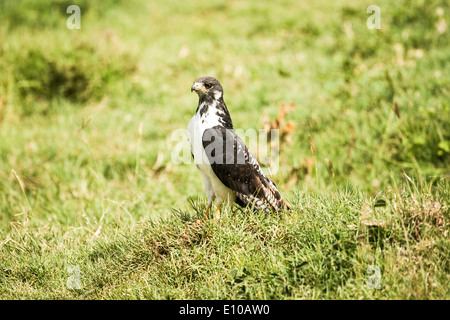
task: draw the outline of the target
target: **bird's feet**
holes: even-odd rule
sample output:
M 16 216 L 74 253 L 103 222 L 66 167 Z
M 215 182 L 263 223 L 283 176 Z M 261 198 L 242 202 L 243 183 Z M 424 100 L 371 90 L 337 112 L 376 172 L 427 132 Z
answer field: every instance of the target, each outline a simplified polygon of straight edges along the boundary
M 215 214 L 215 219 L 213 220 L 217 221 L 220 220 L 221 206 L 221 205 L 220 203 L 217 207 Z
M 207 220 L 208 220 L 210 210 L 211 206 L 212 205 L 208 205 L 206 208 L 205 213 L 202 219 L 194 219 L 193 224 L 199 225 L 203 222 Z
M 198 225 L 207 220 L 208 220 L 210 212 L 211 205 L 208 205 L 205 211 L 205 213 L 202 219 L 196 219 L 192 222 L 197 225 Z M 212 220 L 216 221 L 219 221 L 220 219 L 221 208 L 221 204 L 219 204 L 216 209 L 215 214 L 215 218 Z

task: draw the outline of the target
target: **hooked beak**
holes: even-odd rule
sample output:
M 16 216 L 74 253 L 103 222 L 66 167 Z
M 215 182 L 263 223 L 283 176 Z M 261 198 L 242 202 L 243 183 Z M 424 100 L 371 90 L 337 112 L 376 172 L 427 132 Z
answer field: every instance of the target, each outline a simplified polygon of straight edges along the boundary
M 194 91 L 196 91 L 198 94 L 198 92 L 202 92 L 203 91 L 201 83 L 195 82 L 194 83 L 191 88 L 191 92 Z

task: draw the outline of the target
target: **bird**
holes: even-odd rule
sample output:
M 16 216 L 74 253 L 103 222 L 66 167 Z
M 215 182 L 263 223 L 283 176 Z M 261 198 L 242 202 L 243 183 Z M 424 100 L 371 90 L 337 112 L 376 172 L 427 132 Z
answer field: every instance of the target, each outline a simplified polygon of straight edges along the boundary
M 196 91 L 199 99 L 196 111 L 189 123 L 187 129 L 188 141 L 194 162 L 203 179 L 205 191 L 208 200 L 203 220 L 208 219 L 213 202 L 217 199 L 215 218 L 220 219 L 221 207 L 225 200 L 236 203 L 243 207 L 250 207 L 254 210 L 261 210 L 267 213 L 292 209 L 283 199 L 274 182 L 265 175 L 257 161 L 243 141 L 234 130 L 231 118 L 223 96 L 223 88 L 219 81 L 213 77 L 208 76 L 196 79 L 191 87 L 191 92 Z

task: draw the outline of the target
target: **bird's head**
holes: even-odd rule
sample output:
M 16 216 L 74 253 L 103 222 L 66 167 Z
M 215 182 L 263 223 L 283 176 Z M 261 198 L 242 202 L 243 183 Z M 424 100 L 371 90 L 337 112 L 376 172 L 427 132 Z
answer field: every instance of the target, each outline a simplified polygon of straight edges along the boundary
M 199 95 L 200 99 L 207 97 L 209 97 L 215 100 L 220 100 L 223 96 L 223 89 L 221 85 L 218 80 L 213 77 L 201 77 L 195 80 L 191 88 L 191 92 L 194 91 Z

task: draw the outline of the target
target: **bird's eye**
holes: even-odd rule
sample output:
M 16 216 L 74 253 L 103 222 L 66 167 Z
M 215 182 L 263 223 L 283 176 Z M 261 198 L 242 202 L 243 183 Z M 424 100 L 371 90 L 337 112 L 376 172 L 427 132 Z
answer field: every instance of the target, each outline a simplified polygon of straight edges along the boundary
M 212 86 L 212 84 L 210 83 L 205 83 L 205 87 L 206 89 L 210 89 Z

